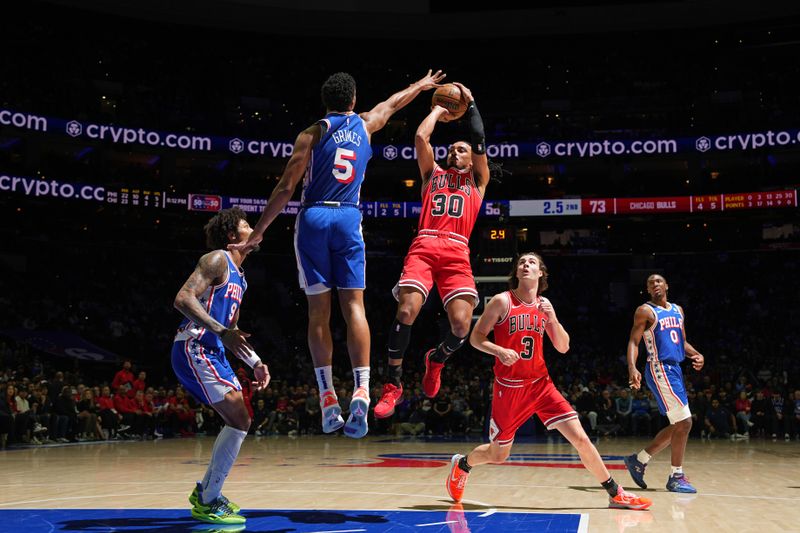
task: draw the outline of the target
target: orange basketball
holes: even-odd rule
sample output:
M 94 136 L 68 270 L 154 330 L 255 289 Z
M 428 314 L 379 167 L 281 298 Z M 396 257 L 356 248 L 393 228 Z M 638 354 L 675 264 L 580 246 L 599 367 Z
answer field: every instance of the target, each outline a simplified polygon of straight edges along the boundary
M 452 84 L 446 84 L 441 87 L 437 88 L 432 97 L 432 104 L 441 106 L 447 109 L 455 120 L 461 118 L 467 110 L 467 104 L 462 97 L 462 93 L 458 87 Z

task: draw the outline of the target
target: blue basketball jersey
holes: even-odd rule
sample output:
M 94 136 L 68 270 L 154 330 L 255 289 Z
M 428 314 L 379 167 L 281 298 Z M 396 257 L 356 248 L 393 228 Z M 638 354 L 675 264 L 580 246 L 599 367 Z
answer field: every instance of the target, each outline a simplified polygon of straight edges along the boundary
M 684 318 L 681 308 L 675 304 L 667 303 L 667 309 L 648 302 L 646 303 L 654 313 L 655 320 L 651 327 L 645 330 L 643 337 L 648 356 L 648 361 L 657 361 L 673 363 L 680 363 L 685 357 L 684 345 L 683 322 Z
M 199 298 L 200 303 L 204 306 L 209 315 L 219 322 L 225 327 L 229 327 L 241 304 L 247 285 L 244 273 L 235 265 L 228 252 L 224 252 L 228 263 L 228 272 L 226 278 L 221 284 L 207 288 Z M 184 318 L 180 325 L 174 341 L 184 341 L 190 338 L 194 339 L 206 346 L 215 347 L 221 350 L 225 349 L 219 337 L 202 326 Z
M 363 120 L 356 113 L 330 113 L 318 122 L 322 128 L 321 138 L 313 150 L 303 183 L 302 203 L 307 205 L 325 201 L 341 202 L 355 204 L 359 202 L 360 188 L 363 181 L 367 164 L 372 155 L 372 150 Z

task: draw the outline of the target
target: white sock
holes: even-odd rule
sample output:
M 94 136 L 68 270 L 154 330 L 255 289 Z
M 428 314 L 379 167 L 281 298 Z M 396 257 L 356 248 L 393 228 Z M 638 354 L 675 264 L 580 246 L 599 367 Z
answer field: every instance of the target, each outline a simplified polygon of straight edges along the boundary
M 319 367 L 315 367 L 315 375 L 317 380 L 320 398 L 327 392 L 335 392 L 332 377 L 332 368 L 329 364 L 328 366 Z
M 214 461 L 215 453 L 217 449 L 220 440 L 218 437 L 214 442 L 211 453 L 211 458 L 208 466 L 204 476 L 201 482 L 201 489 L 208 485 L 211 473 L 214 467 Z
M 652 457 L 650 454 L 649 454 L 643 449 L 637 454 L 637 458 L 641 463 L 646 464 L 647 464 Z
M 671 474 L 674 475 L 679 474 L 683 474 L 682 466 L 671 466 L 672 471 Z
M 225 426 L 217 437 L 212 453 L 212 458 L 202 486 L 202 503 L 207 504 L 217 499 L 221 492 L 222 486 L 230 471 L 238 455 L 242 443 L 248 433 L 229 426 Z
M 369 365 L 364 367 L 353 367 L 354 387 L 354 392 L 359 388 L 364 388 L 369 392 L 370 369 Z

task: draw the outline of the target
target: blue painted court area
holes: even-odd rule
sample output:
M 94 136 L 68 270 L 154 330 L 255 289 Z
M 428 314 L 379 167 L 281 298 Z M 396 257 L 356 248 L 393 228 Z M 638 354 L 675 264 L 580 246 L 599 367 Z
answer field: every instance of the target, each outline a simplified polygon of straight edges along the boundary
M 335 533 L 420 531 L 426 533 L 528 532 L 532 531 L 551 532 L 571 532 L 586 531 L 586 521 L 581 529 L 581 514 L 503 513 L 488 514 L 484 511 L 462 511 L 458 505 L 446 511 L 372 511 L 350 510 L 328 511 L 290 510 L 254 510 L 242 512 L 247 517 L 246 532 L 293 533 Z M 29 510 L 0 510 L 0 531 L 32 533 L 47 532 L 178 532 L 245 531 L 243 526 L 217 526 L 200 523 L 190 518 L 188 510 L 178 509 L 89 509 Z

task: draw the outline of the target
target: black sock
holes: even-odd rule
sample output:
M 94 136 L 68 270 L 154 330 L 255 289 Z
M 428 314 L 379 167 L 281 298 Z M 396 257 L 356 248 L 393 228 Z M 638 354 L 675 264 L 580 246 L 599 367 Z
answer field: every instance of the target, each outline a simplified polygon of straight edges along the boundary
M 619 487 L 617 483 L 613 479 L 613 477 L 609 477 L 609 479 L 601 484 L 603 488 L 607 491 L 610 496 L 613 497 L 617 495 Z
M 434 353 L 430 357 L 431 361 L 439 363 L 444 363 L 449 357 L 451 355 L 463 345 L 466 340 L 466 337 L 458 337 L 453 334 L 452 331 L 449 331 L 444 341 L 439 345 Z
M 389 382 L 398 387 L 402 386 L 401 380 L 402 376 L 402 365 L 396 365 L 396 366 L 389 364 L 387 371 L 387 377 L 389 378 Z
M 471 471 L 472 467 L 468 464 L 467 460 L 467 456 L 463 456 L 458 462 L 458 466 L 464 471 L 468 473 Z

